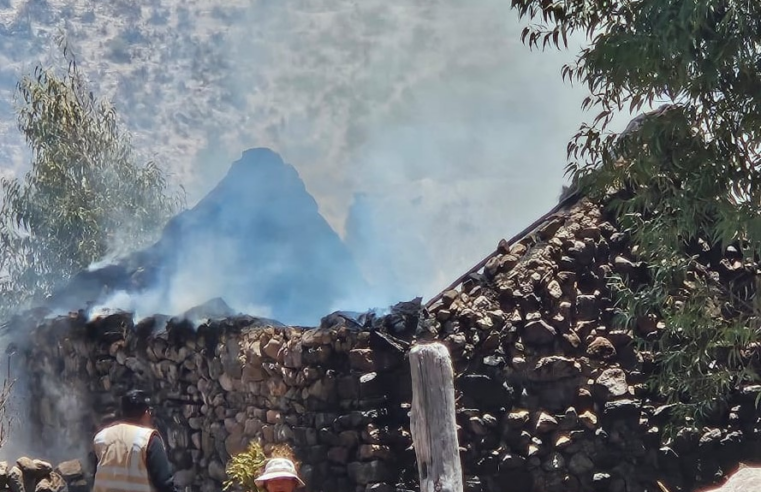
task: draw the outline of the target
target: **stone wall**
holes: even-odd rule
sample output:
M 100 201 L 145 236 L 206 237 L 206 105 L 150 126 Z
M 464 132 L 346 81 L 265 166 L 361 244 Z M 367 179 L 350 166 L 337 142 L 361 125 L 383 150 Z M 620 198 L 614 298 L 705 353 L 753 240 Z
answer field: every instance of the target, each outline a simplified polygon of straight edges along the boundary
M 653 316 L 636 320 L 636 332 L 614 328 L 615 303 L 608 282 L 613 273 L 623 274 L 633 286 L 647 278 L 647 267 L 632 252 L 625 234 L 618 230 L 614 221 L 596 205 L 585 200 L 549 218 L 515 244 L 501 243 L 496 256 L 428 310 L 436 322 L 429 329 L 448 342 L 460 361 L 460 371 L 474 374 L 487 373 L 510 388 L 515 396 L 512 410 L 496 416 L 499 439 L 469 441 L 471 448 L 464 459 L 483 477 L 497 476 L 508 490 L 565 491 L 583 490 L 626 491 L 658 491 L 657 479 L 668 485 L 670 491 L 689 490 L 722 478 L 742 459 L 755 462 L 761 458 L 761 424 L 754 400 L 761 386 L 746 387 L 736 393 L 729 407 L 717 408 L 706 429 L 681 428 L 672 440 L 662 433 L 672 406 L 663 404 L 644 384 L 655 367 L 654 354 L 638 350 L 634 336 L 655 336 L 665 325 Z M 745 264 L 719 251 L 718 257 L 707 262 L 715 277 L 726 283 L 740 279 L 754 281 L 757 265 Z M 473 412 L 471 429 L 493 436 L 483 424 L 487 416 L 482 412 Z
M 409 431 L 410 376 L 405 355 L 411 343 L 432 339 L 443 340 L 449 347 L 455 363 L 461 454 L 468 492 L 589 491 L 631 492 L 660 491 L 655 480 L 661 480 L 672 492 L 684 491 L 718 479 L 740 460 L 759 457 L 761 425 L 753 403 L 759 388 L 748 388 L 737 395 L 737 402 L 715 417 L 715 426 L 703 430 L 686 428 L 670 441 L 660 434 L 670 408 L 648 394 L 644 382 L 652 366 L 652 354 L 636 351 L 632 332 L 611 329 L 614 309 L 605 278 L 613 271 L 625 271 L 633 277 L 643 268 L 627 249 L 626 238 L 596 207 L 584 202 L 550 219 L 517 243 L 502 245 L 498 255 L 420 316 L 414 310 L 365 323 L 334 314 L 315 329 L 265 327 L 255 318 L 243 317 L 206 323 L 198 327 L 157 317 L 134 324 L 129 314 L 117 314 L 89 321 L 81 314 L 44 321 L 31 331 L 25 359 L 31 373 L 32 417 L 41 424 L 42 439 L 52 441 L 63 432 L 85 444 L 101 423 L 113 416 L 115 397 L 133 386 L 154 392 L 161 429 L 166 438 L 180 485 L 209 492 L 219 490 L 228 456 L 242 449 L 250 439 L 261 438 L 266 444 L 289 442 L 302 462 L 302 473 L 312 491 L 384 491 L 415 488 L 417 474 Z M 643 319 L 637 329 L 645 333 L 659 330 L 658 319 Z M 61 400 L 71 404 L 61 412 Z
M 21 457 L 14 463 L 0 462 L 0 490 L 14 492 L 88 492 L 91 487 L 85 470 L 79 460 L 72 460 L 60 463 L 58 466 L 54 467 L 48 462 L 42 460 L 25 457 Z
M 29 372 L 37 375 L 32 381 L 32 419 L 41 422 L 43 439 L 53 441 L 63 428 L 69 431 L 68 441 L 87 439 L 115 414 L 116 396 L 134 387 L 150 390 L 156 402 L 156 416 L 177 470 L 176 481 L 195 490 L 218 491 L 225 476 L 225 462 L 255 437 L 267 444 L 291 442 L 302 464 L 301 472 L 312 491 L 385 490 L 385 486 L 415 480 L 405 468 L 413 458 L 407 415 L 410 398 L 409 371 L 404 360 L 405 344 L 379 332 L 360 332 L 342 328 L 312 329 L 257 327 L 253 318 L 236 318 L 194 328 L 187 323 L 173 324 L 146 338 L 154 318 L 134 327 L 129 314 L 117 314 L 88 323 L 80 315 L 53 320 L 37 328 L 27 358 Z M 60 393 L 50 394 L 50 387 L 65 388 L 64 393 L 77 395 L 78 409 L 57 409 Z

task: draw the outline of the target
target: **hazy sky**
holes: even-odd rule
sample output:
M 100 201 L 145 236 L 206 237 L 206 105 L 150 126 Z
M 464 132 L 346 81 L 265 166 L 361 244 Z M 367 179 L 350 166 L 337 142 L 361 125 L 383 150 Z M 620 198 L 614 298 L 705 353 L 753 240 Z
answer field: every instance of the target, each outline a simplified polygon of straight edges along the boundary
M 416 3 L 398 0 L 338 0 L 195 2 L 180 4 L 178 0 L 137 4 L 135 8 L 78 1 L 48 0 L 52 8 L 69 17 L 66 26 L 95 87 L 112 98 L 135 135 L 136 146 L 168 163 L 196 201 L 213 186 L 247 147 L 270 146 L 296 167 L 327 220 L 342 237 L 355 193 L 366 193 L 372 211 L 374 242 L 391 242 L 390 252 L 368 252 L 366 261 L 383 261 L 413 291 L 428 297 L 491 251 L 502 237 L 509 237 L 548 210 L 557 200 L 563 181 L 566 145 L 585 115 L 579 109 L 586 90 L 561 82 L 561 66 L 575 57 L 579 44 L 567 52 L 531 52 L 518 40 L 522 27 L 508 0 L 423 0 Z M 32 34 L 43 40 L 56 25 L 21 1 L 11 0 L 11 9 L 0 8 L 0 23 L 10 26 L 26 16 L 32 19 Z M 4 55 L 0 97 L 10 96 L 12 69 L 18 72 L 44 53 L 40 42 Z M 17 173 L 24 167 L 24 149 L 12 127 L 8 106 L 0 104 L 3 119 L 5 172 Z M 118 63 L 111 60 L 116 37 L 131 45 L 131 62 Z

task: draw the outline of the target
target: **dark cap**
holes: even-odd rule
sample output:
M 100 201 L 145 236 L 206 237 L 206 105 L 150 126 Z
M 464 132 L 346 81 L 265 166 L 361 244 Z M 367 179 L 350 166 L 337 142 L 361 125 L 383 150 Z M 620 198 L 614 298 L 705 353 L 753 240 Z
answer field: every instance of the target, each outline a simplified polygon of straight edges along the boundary
M 150 410 L 151 404 L 150 398 L 146 392 L 141 390 L 133 389 L 124 394 L 121 399 L 121 409 L 124 418 L 139 418 L 148 411 Z

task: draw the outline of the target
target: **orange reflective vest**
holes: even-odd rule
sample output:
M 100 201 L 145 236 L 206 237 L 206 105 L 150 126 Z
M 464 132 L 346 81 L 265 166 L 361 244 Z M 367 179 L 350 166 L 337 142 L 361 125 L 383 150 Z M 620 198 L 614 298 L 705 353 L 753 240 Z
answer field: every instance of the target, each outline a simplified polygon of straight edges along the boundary
M 150 481 L 146 465 L 147 448 L 152 435 L 157 433 L 155 429 L 148 428 L 126 423 L 119 423 L 102 429 L 94 438 L 94 448 L 98 461 L 94 482 L 93 492 L 156 492 Z

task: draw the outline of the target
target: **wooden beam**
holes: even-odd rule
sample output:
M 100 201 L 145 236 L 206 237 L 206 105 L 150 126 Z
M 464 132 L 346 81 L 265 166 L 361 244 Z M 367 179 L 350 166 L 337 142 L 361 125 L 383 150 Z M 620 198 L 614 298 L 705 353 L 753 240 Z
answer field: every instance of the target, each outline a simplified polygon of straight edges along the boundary
M 439 342 L 413 346 L 409 354 L 413 392 L 411 412 L 411 431 L 414 449 L 416 454 L 420 479 L 420 492 L 463 492 L 463 478 L 459 452 L 455 411 L 454 376 L 450 355 L 446 346 Z

